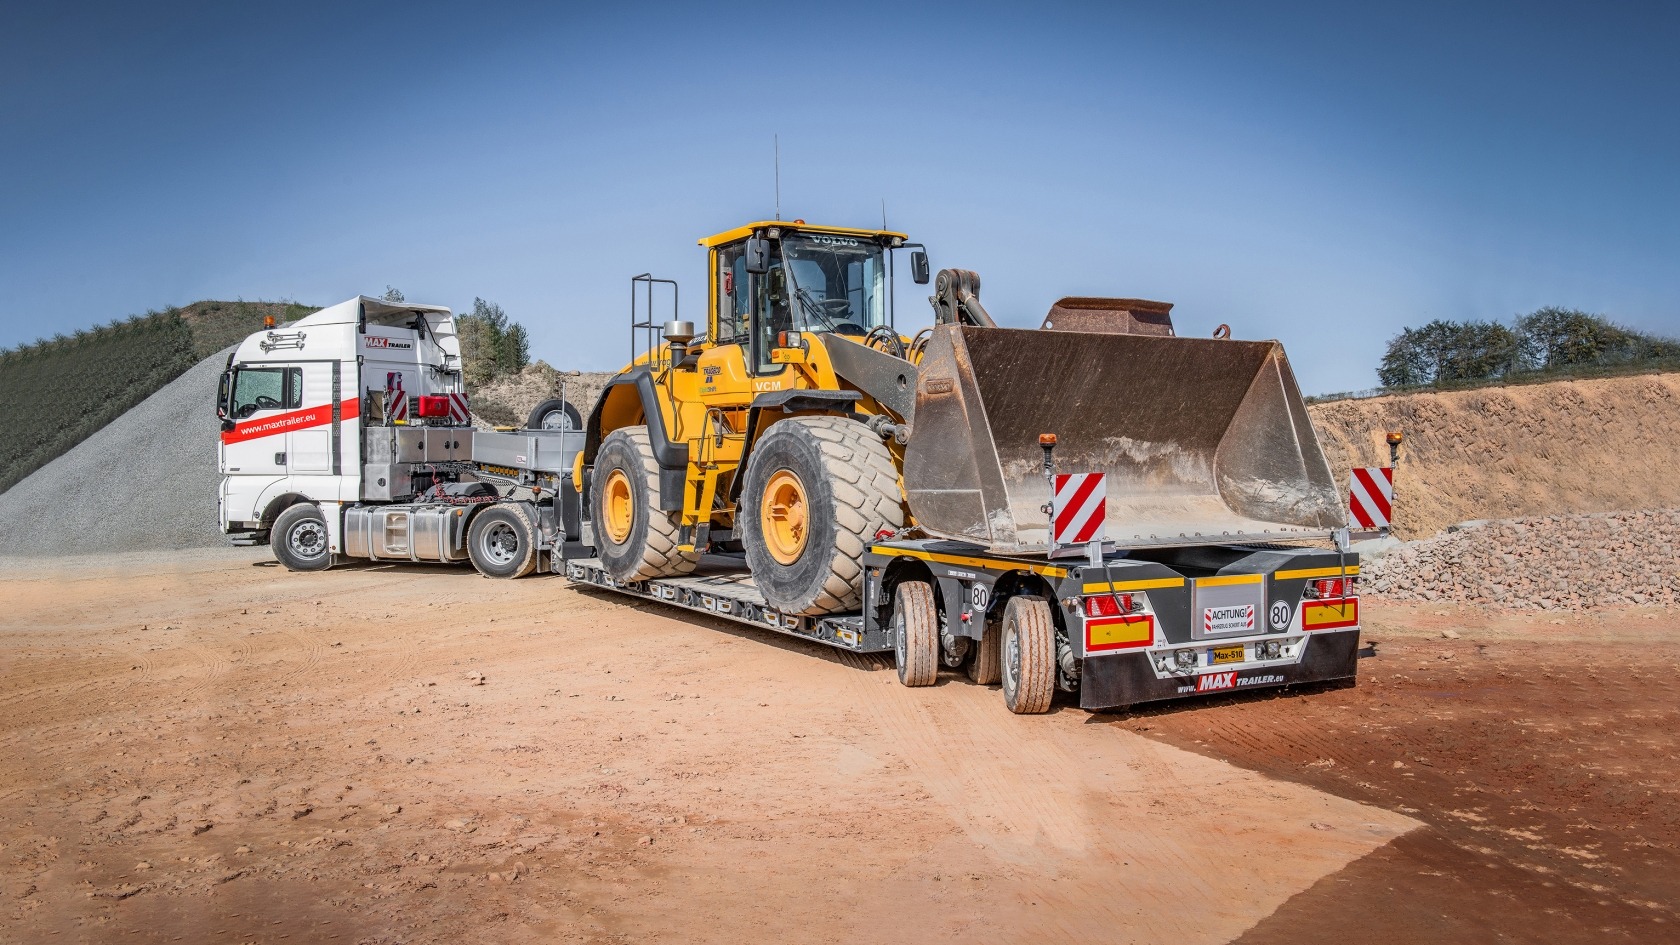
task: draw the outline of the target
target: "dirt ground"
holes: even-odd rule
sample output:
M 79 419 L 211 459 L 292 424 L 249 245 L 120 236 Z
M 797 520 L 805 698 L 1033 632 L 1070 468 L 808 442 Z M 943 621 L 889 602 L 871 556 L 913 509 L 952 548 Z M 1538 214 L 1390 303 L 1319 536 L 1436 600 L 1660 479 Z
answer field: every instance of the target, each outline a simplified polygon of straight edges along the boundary
M 1680 613 L 1631 611 L 1561 624 L 1461 611 L 1367 607 L 1375 647 L 1357 688 L 1231 699 L 1128 715 L 1093 715 L 1065 705 L 1048 717 L 1012 718 L 996 692 L 953 677 L 926 691 L 900 688 L 888 662 L 570 588 L 556 577 L 494 582 L 462 569 L 375 566 L 288 575 L 253 549 L 6 565 L 0 585 L 0 942 L 881 942 L 1576 941 L 1669 938 L 1680 894 L 1674 670 L 1680 666 Z

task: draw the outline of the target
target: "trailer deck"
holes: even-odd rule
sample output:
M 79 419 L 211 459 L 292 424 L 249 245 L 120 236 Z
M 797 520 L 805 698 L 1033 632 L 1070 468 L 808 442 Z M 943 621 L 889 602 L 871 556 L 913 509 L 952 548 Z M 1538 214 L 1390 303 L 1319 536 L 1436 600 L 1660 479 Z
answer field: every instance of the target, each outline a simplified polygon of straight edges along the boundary
M 862 613 L 814 617 L 785 614 L 769 607 L 752 580 L 743 555 L 706 554 L 693 574 L 637 582 L 621 582 L 609 575 L 598 558 L 571 559 L 565 562 L 565 573 L 571 581 L 608 589 L 624 594 L 642 597 L 726 619 L 813 640 L 855 652 L 882 652 L 894 648 L 889 634 L 881 630 L 866 632 Z

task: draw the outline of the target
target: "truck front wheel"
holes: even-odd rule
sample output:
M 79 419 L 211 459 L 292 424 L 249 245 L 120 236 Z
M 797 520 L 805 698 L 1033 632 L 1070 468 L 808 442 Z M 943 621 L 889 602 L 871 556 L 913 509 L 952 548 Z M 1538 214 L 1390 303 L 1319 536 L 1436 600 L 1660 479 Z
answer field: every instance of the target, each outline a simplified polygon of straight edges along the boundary
M 294 571 L 319 571 L 330 567 L 332 560 L 325 517 L 318 507 L 310 503 L 301 502 L 287 508 L 280 513 L 270 531 L 270 543 L 277 560 L 288 569 Z

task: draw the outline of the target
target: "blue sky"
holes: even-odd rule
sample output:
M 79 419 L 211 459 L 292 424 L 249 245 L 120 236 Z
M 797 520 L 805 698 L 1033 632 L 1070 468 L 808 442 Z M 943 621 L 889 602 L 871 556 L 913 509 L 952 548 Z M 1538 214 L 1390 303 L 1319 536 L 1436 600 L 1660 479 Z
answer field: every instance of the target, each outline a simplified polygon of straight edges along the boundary
M 701 319 L 704 263 L 695 238 L 772 214 L 772 134 L 781 136 L 783 216 L 864 227 L 888 220 L 930 246 L 934 266 L 977 269 L 988 308 L 1005 323 L 1036 326 L 1059 295 L 1127 295 L 1172 300 L 1180 333 L 1201 335 L 1228 321 L 1238 338 L 1282 338 L 1308 393 L 1367 387 L 1387 337 L 1430 318 L 1502 318 L 1553 303 L 1602 312 L 1637 328 L 1680 335 L 1680 15 L 1662 6 L 1400 5 L 1354 10 L 1331 4 L 790 4 L 561 6 L 552 4 L 13 5 L 0 49 L 0 346 L 201 298 L 292 299 L 321 305 L 396 285 L 411 299 L 467 308 L 475 295 L 496 301 L 531 330 L 534 354 L 560 367 L 613 368 L 626 356 L 627 278 L 644 270 L 682 280 L 685 316 Z M 900 280 L 900 324 L 926 321 L 925 290 Z

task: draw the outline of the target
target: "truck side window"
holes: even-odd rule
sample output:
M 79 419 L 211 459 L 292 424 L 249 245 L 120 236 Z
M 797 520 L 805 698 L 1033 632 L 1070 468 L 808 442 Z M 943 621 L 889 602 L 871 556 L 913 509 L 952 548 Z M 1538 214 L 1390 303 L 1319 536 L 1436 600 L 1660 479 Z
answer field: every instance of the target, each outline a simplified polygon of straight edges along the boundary
M 300 406 L 302 389 L 301 368 L 240 368 L 235 377 L 231 409 L 232 416 L 241 419 L 249 417 L 259 410 L 282 409 L 295 409 Z

